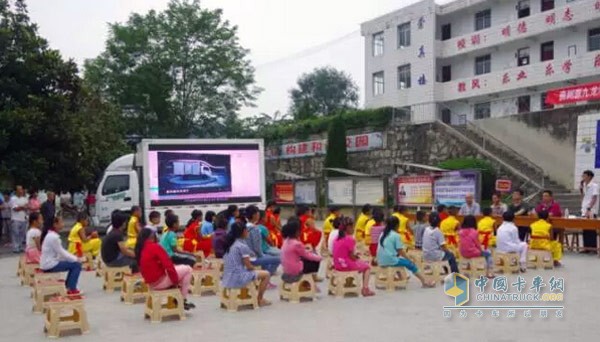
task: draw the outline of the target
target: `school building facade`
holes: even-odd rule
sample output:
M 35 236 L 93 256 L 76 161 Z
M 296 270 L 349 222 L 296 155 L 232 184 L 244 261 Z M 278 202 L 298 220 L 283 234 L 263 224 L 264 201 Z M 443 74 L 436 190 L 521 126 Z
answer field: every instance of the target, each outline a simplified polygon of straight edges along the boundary
M 361 33 L 365 40 L 366 108 L 374 108 L 388 106 L 405 108 L 410 111 L 412 123 L 426 123 L 438 119 L 451 124 L 460 124 L 468 121 L 552 109 L 544 102 L 546 92 L 551 89 L 600 80 L 600 0 L 459 0 L 443 5 L 437 5 L 434 0 L 424 0 L 361 24 Z

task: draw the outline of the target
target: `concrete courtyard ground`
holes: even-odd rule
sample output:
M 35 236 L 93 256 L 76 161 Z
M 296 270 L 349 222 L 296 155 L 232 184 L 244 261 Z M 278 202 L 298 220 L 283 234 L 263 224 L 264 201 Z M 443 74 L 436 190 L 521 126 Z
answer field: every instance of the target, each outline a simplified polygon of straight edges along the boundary
M 470 309 L 468 318 L 460 318 L 457 310 L 451 319 L 443 318 L 442 305 L 453 305 L 453 299 L 445 295 L 441 286 L 431 289 L 421 289 L 413 276 L 410 281 L 408 289 L 391 292 L 378 291 L 376 296 L 369 298 L 350 298 L 338 299 L 327 295 L 325 282 L 319 285 L 323 292 L 315 302 L 295 304 L 278 301 L 277 289 L 268 291 L 266 296 L 274 303 L 270 307 L 233 313 L 220 310 L 217 296 L 189 297 L 198 307 L 187 314 L 187 320 L 152 324 L 143 318 L 143 304 L 127 305 L 120 302 L 118 293 L 106 294 L 101 289 L 101 279 L 94 276 L 94 272 L 85 272 L 80 281 L 80 287 L 86 294 L 85 303 L 91 328 L 90 334 L 70 336 L 64 340 L 91 341 L 283 341 L 289 342 L 302 341 L 483 341 L 497 342 L 520 341 L 589 341 L 597 339 L 600 310 L 600 296 L 598 292 L 600 281 L 600 259 L 595 256 L 566 254 L 564 261 L 566 267 L 555 270 L 537 271 L 531 270 L 524 275 L 529 284 L 535 275 L 541 275 L 546 283 L 552 276 L 565 278 L 564 318 L 556 318 L 551 309 L 548 318 L 540 318 L 536 311 L 531 318 L 523 318 L 523 311 L 517 311 L 517 318 L 506 318 L 506 310 L 502 311 L 501 318 L 491 318 L 489 310 L 482 318 L 474 317 L 475 311 Z M 30 289 L 20 286 L 16 274 L 17 257 L 9 256 L 0 259 L 0 341 L 39 341 L 45 339 L 43 332 L 43 316 L 31 313 Z M 471 287 L 471 300 L 478 290 Z M 548 305 L 561 303 L 537 303 Z

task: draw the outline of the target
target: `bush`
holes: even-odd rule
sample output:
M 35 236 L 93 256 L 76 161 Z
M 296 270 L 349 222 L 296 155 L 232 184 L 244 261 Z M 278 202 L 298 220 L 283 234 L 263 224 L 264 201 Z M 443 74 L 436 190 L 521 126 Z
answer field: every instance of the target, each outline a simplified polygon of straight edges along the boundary
M 325 168 L 348 168 L 348 163 L 346 141 L 346 128 L 344 119 L 342 115 L 338 115 L 331 121 L 328 133 L 327 151 L 325 161 Z M 327 171 L 328 176 L 339 176 L 339 173 L 334 171 Z
M 438 167 L 449 170 L 460 170 L 471 169 L 480 171 L 481 177 L 481 192 L 482 200 L 490 199 L 495 189 L 495 170 L 491 163 L 485 160 L 478 159 L 469 157 L 470 158 L 460 158 L 447 160 L 439 164 Z

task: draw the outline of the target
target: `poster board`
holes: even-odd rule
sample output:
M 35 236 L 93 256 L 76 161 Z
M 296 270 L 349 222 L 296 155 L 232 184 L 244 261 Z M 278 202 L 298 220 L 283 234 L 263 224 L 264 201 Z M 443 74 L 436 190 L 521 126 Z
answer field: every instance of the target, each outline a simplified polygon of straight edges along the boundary
M 465 196 L 468 194 L 473 194 L 478 202 L 479 200 L 479 171 L 465 170 L 463 171 L 452 171 L 439 173 L 434 176 L 434 185 L 433 183 L 434 193 L 435 205 L 443 204 L 449 206 L 462 206 L 465 202 Z
M 431 206 L 433 202 L 433 177 L 429 175 L 423 175 L 421 176 L 401 176 L 395 179 L 396 189 L 395 199 L 397 204 L 407 206 Z
M 294 204 L 294 183 L 290 181 L 285 181 L 283 182 L 278 182 L 273 185 L 273 198 L 277 204 L 289 205 Z
M 327 205 L 336 205 L 353 206 L 354 202 L 353 179 L 328 179 L 327 182 Z
M 385 189 L 385 184 L 383 179 L 373 178 L 367 178 L 363 179 L 359 178 L 355 179 L 354 188 L 354 193 L 355 205 L 360 206 L 366 204 L 370 204 L 374 206 L 385 206 L 386 202 Z
M 317 186 L 317 180 L 299 180 L 295 182 L 294 191 L 294 200 L 295 204 L 318 205 Z

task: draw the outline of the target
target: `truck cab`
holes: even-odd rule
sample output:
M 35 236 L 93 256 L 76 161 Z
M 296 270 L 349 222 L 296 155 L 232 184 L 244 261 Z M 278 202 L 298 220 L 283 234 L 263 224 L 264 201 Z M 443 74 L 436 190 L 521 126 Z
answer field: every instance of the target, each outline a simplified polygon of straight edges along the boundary
M 96 207 L 97 223 L 101 226 L 106 226 L 110 224 L 111 214 L 114 210 L 130 211 L 131 207 L 135 205 L 140 205 L 140 184 L 137 172 L 134 167 L 134 154 L 129 154 L 120 157 L 112 162 L 107 168 L 100 184 L 99 184 L 96 196 Z

